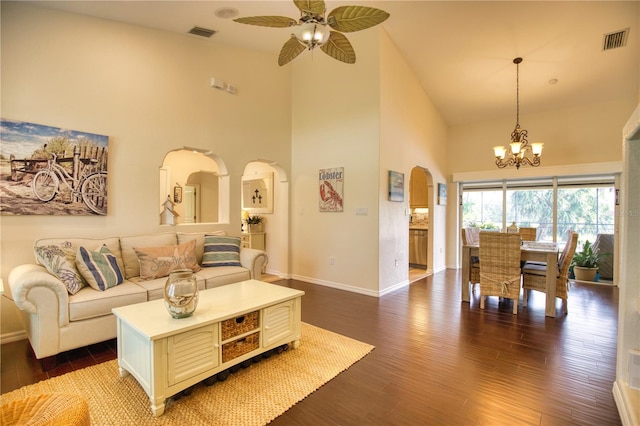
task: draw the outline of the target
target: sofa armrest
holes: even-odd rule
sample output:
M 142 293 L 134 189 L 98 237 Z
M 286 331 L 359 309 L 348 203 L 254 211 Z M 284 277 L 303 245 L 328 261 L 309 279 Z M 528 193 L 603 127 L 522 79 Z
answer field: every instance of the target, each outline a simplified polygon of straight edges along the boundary
M 242 248 L 240 251 L 240 261 L 242 266 L 249 269 L 252 279 L 260 280 L 263 270 L 266 266 L 268 262 L 268 257 L 265 251 L 255 249 L 247 248 Z
M 68 325 L 69 321 L 68 310 L 69 297 L 67 289 L 61 281 L 47 271 L 43 266 L 32 264 L 24 264 L 14 268 L 9 272 L 8 281 L 12 298 L 19 309 L 38 317 L 43 330 L 54 328 L 58 334 L 58 328 Z

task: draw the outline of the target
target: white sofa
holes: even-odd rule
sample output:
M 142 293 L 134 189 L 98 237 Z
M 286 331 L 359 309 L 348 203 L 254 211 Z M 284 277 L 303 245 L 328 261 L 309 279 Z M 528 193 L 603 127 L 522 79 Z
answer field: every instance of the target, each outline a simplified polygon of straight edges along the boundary
M 19 265 L 11 270 L 8 279 L 13 301 L 23 313 L 26 332 L 36 357 L 43 360 L 43 366 L 46 370 L 55 366 L 55 354 L 111 339 L 116 337 L 116 320 L 111 308 L 162 298 L 166 277 L 148 280 L 140 280 L 140 264 L 134 248 L 174 246 L 196 240 L 195 250 L 198 262 L 202 263 L 204 249 L 205 233 L 182 233 L 178 232 L 136 236 L 118 237 L 99 239 L 75 238 L 38 239 L 34 247 L 48 246 L 72 243 L 74 250 L 81 246 L 91 250 L 99 250 L 104 244 L 116 258 L 124 279 L 120 285 L 101 291 L 86 285 L 73 295 L 62 282 L 39 263 Z M 204 267 L 195 273 L 200 290 L 211 288 L 250 279 L 260 279 L 262 271 L 268 261 L 266 253 L 262 251 L 243 247 L 240 251 L 240 266 Z

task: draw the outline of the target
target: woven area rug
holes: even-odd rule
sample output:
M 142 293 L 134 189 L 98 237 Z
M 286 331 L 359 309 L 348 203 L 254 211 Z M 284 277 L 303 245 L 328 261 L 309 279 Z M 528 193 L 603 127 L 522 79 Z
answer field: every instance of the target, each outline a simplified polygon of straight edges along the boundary
M 191 395 L 167 402 L 165 413 L 158 417 L 153 417 L 150 407 L 149 398 L 132 376 L 124 378 L 119 377 L 117 359 L 27 386 L 0 396 L 1 404 L 28 396 L 56 392 L 76 393 L 87 399 L 93 425 L 174 425 L 178 424 L 230 426 L 267 424 L 356 362 L 373 350 L 372 346 L 308 324 L 303 323 L 301 343 L 299 347 L 272 356 L 230 375 L 226 381 L 218 382 L 208 387 L 201 383 L 195 386 Z

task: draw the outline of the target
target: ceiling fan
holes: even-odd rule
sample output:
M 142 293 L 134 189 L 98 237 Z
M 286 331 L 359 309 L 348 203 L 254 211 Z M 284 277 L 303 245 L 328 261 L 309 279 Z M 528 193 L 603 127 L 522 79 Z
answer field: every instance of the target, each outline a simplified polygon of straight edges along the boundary
M 281 66 L 290 62 L 306 49 L 311 50 L 319 46 L 324 53 L 340 61 L 347 63 L 355 63 L 356 59 L 355 52 L 351 44 L 341 32 L 353 32 L 369 28 L 384 22 L 390 15 L 385 11 L 371 7 L 359 6 L 343 6 L 335 8 L 325 18 L 326 8 L 324 1 L 298 0 L 293 0 L 296 7 L 300 10 L 301 16 L 299 20 L 281 16 L 261 16 L 238 18 L 233 21 L 253 25 L 279 28 L 296 27 L 290 38 L 283 46 L 279 55 L 278 62 Z M 332 27 L 332 31 L 326 26 Z

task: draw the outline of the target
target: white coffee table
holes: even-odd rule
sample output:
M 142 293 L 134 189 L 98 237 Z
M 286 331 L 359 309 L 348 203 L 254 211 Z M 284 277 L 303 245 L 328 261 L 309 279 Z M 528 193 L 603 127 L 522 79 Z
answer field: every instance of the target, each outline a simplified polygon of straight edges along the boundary
M 166 399 L 211 376 L 264 352 L 285 344 L 291 344 L 294 349 L 299 345 L 301 329 L 301 303 L 302 291 L 254 280 L 249 280 L 199 292 L 198 308 L 190 318 L 173 319 L 165 308 L 163 299 L 116 308 L 112 310 L 117 319 L 118 364 L 121 376 L 133 375 L 149 396 L 154 417 L 164 413 Z

